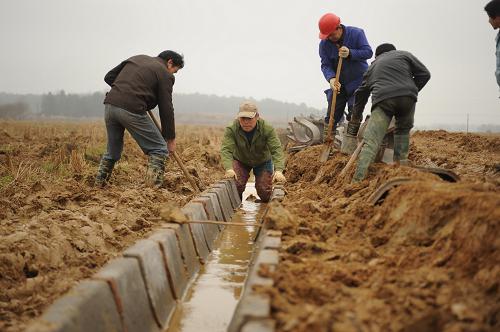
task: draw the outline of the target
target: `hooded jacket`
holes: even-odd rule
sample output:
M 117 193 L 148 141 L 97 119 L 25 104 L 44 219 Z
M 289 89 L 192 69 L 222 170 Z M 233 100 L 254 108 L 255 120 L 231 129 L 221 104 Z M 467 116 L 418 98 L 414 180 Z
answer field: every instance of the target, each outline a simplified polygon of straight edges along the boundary
M 374 60 L 365 74 L 362 83 L 355 94 L 354 114 L 361 115 L 370 95 L 372 96 L 372 109 L 382 101 L 390 98 L 406 96 L 410 97 L 417 101 L 418 92 L 424 87 L 429 80 L 431 75 L 428 69 L 413 55 L 409 52 L 400 50 L 393 50 L 381 54 Z

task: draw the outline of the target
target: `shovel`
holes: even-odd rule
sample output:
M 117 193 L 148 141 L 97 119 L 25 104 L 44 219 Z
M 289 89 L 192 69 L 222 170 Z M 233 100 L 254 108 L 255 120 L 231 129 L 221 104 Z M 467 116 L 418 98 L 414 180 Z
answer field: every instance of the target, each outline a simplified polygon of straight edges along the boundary
M 325 146 L 320 156 L 320 162 L 325 162 L 327 161 L 333 144 L 332 133 L 334 125 L 334 113 L 336 104 L 337 94 L 335 90 L 333 90 L 332 102 L 331 104 L 329 121 L 328 126 L 327 137 L 325 140 Z M 334 87 L 338 81 L 340 76 L 343 58 L 339 57 L 334 84 Z
M 201 192 L 201 191 L 196 182 L 192 178 L 185 167 L 182 161 L 176 152 L 177 151 L 173 151 L 172 154 L 182 171 L 184 175 L 190 183 L 193 188 L 197 194 L 198 193 Z M 161 129 L 160 125 L 154 115 L 151 111 L 148 111 L 149 116 L 150 116 L 157 128 L 161 131 Z

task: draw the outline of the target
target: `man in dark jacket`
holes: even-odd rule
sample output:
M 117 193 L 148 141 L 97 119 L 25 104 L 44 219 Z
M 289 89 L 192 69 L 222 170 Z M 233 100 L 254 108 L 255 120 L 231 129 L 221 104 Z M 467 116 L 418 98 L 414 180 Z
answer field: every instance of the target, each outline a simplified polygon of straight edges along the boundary
M 408 164 L 409 140 L 409 132 L 413 126 L 415 109 L 418 93 L 430 79 L 430 72 L 418 59 L 409 52 L 397 50 L 392 44 L 380 44 L 376 50 L 376 57 L 363 77 L 363 81 L 355 94 L 355 103 L 351 123 L 360 123 L 364 108 L 370 95 L 372 96 L 372 112 L 363 140 L 363 145 L 352 182 L 359 182 L 365 178 L 369 166 L 373 161 L 393 116 L 395 117 L 394 147 L 394 162 L 404 164 Z
M 321 69 L 325 78 L 330 84 L 331 89 L 325 90 L 328 103 L 327 113 L 325 119 L 327 125 L 329 121 L 333 91 L 337 92 L 337 96 L 334 114 L 334 122 L 336 127 L 343 117 L 346 104 L 348 105 L 348 111 L 347 120 L 350 120 L 354 98 L 354 92 L 361 83 L 363 75 L 366 71 L 368 67 L 367 60 L 372 57 L 373 52 L 362 29 L 341 24 L 339 17 L 332 13 L 327 13 L 320 18 L 319 23 L 319 37 L 321 41 L 319 45 L 319 53 L 321 60 Z M 343 63 L 339 79 L 339 84 L 334 85 L 339 57 L 343 57 Z
M 230 125 L 226 127 L 223 140 L 221 147 L 221 154 L 223 166 L 226 170 L 225 178 L 235 178 L 238 191 L 241 197 L 249 177 L 250 172 L 252 168 L 255 176 L 255 186 L 261 201 L 268 202 L 270 198 L 272 190 L 272 182 L 285 182 L 286 180 L 282 172 L 284 168 L 284 160 L 283 153 L 280 141 L 273 127 L 259 116 L 257 107 L 254 103 L 246 101 L 240 105 L 237 117 Z
M 160 187 L 163 182 L 165 162 L 169 152 L 175 151 L 175 131 L 174 110 L 172 102 L 172 93 L 175 80 L 174 74 L 185 65 L 182 55 L 172 51 L 163 51 L 156 57 L 141 55 L 134 56 L 124 61 L 107 73 L 104 80 L 112 88 L 106 95 L 104 102 L 105 106 L 105 120 L 107 132 L 107 152 L 103 155 L 95 181 L 97 186 L 104 186 L 110 177 L 115 163 L 120 159 L 123 148 L 124 129 L 127 129 L 143 151 L 149 158 L 148 169 L 146 178 L 149 185 Z M 146 112 L 158 106 L 161 123 L 161 133 Z

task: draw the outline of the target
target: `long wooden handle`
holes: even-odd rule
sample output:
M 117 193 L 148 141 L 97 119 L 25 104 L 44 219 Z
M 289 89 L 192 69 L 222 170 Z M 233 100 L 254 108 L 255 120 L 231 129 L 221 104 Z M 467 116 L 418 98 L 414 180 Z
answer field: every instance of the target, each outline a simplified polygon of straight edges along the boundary
M 197 184 L 194 180 L 190 175 L 184 165 L 182 161 L 175 150 L 172 153 L 176 161 L 184 174 L 190 183 L 191 185 L 195 190 L 195 191 L 199 193 L 201 191 Z
M 351 157 L 346 165 L 339 175 L 339 178 L 343 178 L 345 175 L 349 170 L 352 165 L 357 158 L 361 150 L 363 145 L 363 141 L 362 141 L 360 142 L 359 142 L 357 147 L 356 149 L 351 156 Z
M 334 121 L 334 115 L 336 103 L 337 95 L 335 89 L 332 89 L 333 91 L 332 101 L 330 110 L 330 114 L 328 128 L 328 133 L 326 141 L 329 142 L 331 139 Z M 343 58 L 339 56 L 339 59 L 337 67 L 334 85 L 334 87 L 339 80 L 342 66 Z
M 196 182 L 192 178 L 185 167 L 182 161 L 176 152 L 177 151 L 172 151 L 174 152 L 171 152 L 174 157 L 174 158 L 181 169 L 185 177 L 187 178 L 191 185 L 197 193 L 201 192 L 201 191 Z M 148 113 L 151 118 L 158 129 L 161 131 L 161 127 L 158 121 L 152 112 L 149 109 Z

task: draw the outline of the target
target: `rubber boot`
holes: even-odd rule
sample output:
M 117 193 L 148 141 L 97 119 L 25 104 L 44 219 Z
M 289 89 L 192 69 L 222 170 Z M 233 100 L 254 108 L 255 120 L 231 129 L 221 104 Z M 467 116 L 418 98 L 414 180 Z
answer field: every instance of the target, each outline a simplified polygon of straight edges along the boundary
M 395 134 L 394 137 L 394 154 L 393 161 L 402 165 L 407 165 L 408 163 L 409 145 L 409 134 Z
M 146 175 L 146 183 L 148 186 L 160 188 L 163 184 L 164 178 L 164 171 L 165 163 L 167 156 L 153 154 L 149 156 L 148 168 Z
M 106 159 L 102 158 L 100 162 L 99 168 L 94 182 L 95 186 L 104 187 L 109 180 L 110 179 L 115 162 L 114 160 Z
M 372 113 L 365 132 L 363 142 L 364 142 L 358 161 L 356 170 L 353 177 L 352 182 L 360 182 L 366 177 L 370 164 L 374 161 L 384 137 L 391 119 L 380 109 L 376 108 Z

